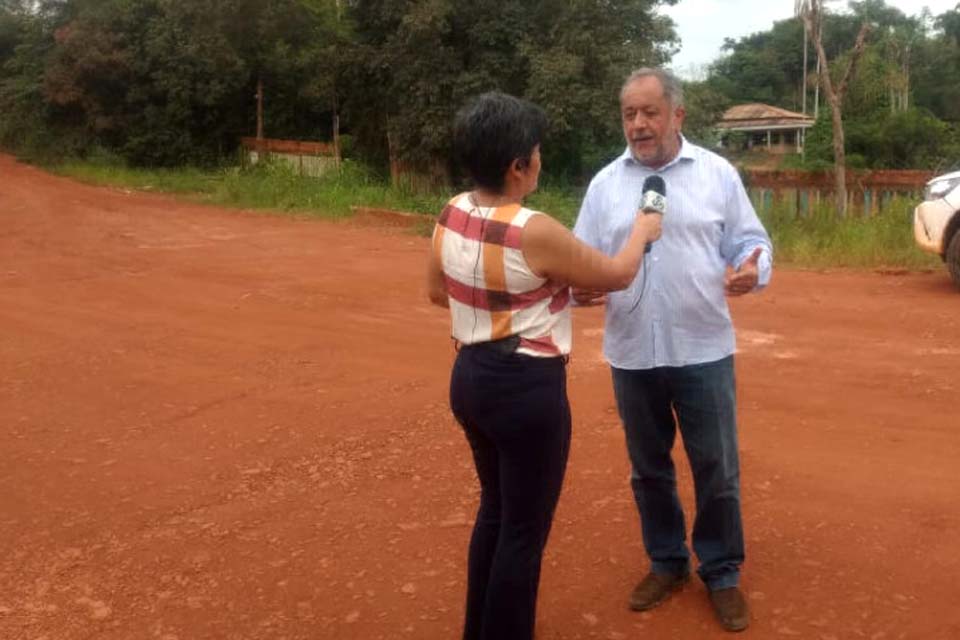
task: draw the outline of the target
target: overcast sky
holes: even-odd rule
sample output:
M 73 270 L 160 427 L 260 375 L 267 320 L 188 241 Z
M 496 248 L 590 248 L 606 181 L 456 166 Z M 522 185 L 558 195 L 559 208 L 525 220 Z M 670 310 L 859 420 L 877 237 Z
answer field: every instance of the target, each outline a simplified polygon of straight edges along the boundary
M 663 8 L 662 12 L 674 19 L 681 41 L 681 51 L 673 58 L 672 67 L 680 75 L 690 78 L 696 76 L 700 69 L 720 56 L 720 48 L 727 37 L 737 39 L 752 33 L 769 30 L 775 21 L 787 19 L 793 15 L 794 0 L 680 0 L 675 6 Z M 886 0 L 887 5 L 896 7 L 908 15 L 918 15 L 924 6 L 929 7 L 934 16 L 956 8 L 958 0 Z M 828 7 L 834 11 L 847 6 L 845 1 L 828 3 Z

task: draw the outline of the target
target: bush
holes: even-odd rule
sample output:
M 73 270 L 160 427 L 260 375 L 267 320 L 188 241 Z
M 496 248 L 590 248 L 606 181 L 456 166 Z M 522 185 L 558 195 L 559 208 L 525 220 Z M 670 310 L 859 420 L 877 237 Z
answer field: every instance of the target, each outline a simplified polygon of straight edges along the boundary
M 850 169 L 864 169 L 868 167 L 867 159 L 862 155 L 858 153 L 850 153 L 846 155 L 846 167 Z
M 846 118 L 844 124 L 845 141 L 847 153 L 846 162 L 849 169 L 935 169 L 956 162 L 960 157 L 960 138 L 955 127 L 939 120 L 926 110 L 916 108 L 892 114 L 886 109 L 865 116 Z M 805 159 L 795 167 L 810 170 L 822 170 L 833 167 L 832 122 L 822 111 L 820 117 L 806 135 Z
M 825 202 L 803 217 L 797 217 L 788 203 L 778 203 L 768 210 L 759 214 L 771 237 L 778 263 L 809 267 L 835 267 L 878 268 L 883 267 L 938 268 L 939 259 L 917 249 L 914 243 L 910 217 L 906 213 L 912 209 L 912 202 L 904 198 L 895 198 L 882 214 L 871 217 L 853 216 L 842 218 L 835 215 L 832 204 Z

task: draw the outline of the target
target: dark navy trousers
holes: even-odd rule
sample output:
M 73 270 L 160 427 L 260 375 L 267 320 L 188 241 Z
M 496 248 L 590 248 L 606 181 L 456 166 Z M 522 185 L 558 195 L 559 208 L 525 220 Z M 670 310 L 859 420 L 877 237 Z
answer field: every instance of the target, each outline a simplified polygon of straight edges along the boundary
M 450 388 L 451 407 L 469 442 L 481 488 L 480 503 L 469 547 L 467 597 L 463 640 L 529 640 L 533 638 L 541 561 L 561 489 L 568 456 L 571 430 L 570 410 L 567 398 L 565 363 L 562 358 L 537 358 L 516 354 L 505 354 L 483 346 L 462 346 L 453 369 Z

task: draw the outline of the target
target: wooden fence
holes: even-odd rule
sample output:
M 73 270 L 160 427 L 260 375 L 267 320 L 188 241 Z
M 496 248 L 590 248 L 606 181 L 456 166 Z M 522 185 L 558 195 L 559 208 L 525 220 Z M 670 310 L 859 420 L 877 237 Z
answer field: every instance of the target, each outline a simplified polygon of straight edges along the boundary
M 761 212 L 768 211 L 776 205 L 788 207 L 796 216 L 805 216 L 820 203 L 832 204 L 834 189 L 834 173 L 828 172 L 777 171 L 749 170 L 742 172 L 745 185 L 756 209 Z M 867 171 L 855 171 L 847 170 L 848 212 L 852 215 L 872 216 L 903 207 L 901 198 L 916 200 L 921 196 L 925 185 L 935 174 L 931 171 L 901 170 Z
M 262 158 L 269 156 L 279 159 L 287 163 L 297 171 L 299 175 L 306 176 L 318 177 L 330 170 L 339 167 L 340 157 L 334 144 L 322 142 L 269 139 L 259 139 L 251 137 L 243 137 L 240 142 L 245 151 L 245 160 L 255 165 Z

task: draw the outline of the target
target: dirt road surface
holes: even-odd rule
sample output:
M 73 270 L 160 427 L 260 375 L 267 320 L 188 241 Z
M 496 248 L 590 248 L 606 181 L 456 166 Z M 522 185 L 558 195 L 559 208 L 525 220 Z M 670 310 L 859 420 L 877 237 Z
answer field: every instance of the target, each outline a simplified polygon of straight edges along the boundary
M 79 185 L 0 156 L 0 636 L 3 640 L 152 639 L 454 639 L 461 625 L 467 539 L 478 496 L 467 444 L 447 411 L 446 387 L 453 354 L 445 311 L 428 306 L 421 280 L 427 241 L 398 229 L 303 220 L 184 203 L 169 197 Z M 753 624 L 742 637 L 830 640 L 960 639 L 960 298 L 944 272 L 899 276 L 868 273 L 780 271 L 767 292 L 731 303 L 739 331 L 738 372 L 743 499 L 748 558 L 742 583 L 752 605 Z M 597 309 L 575 311 L 575 355 L 569 369 L 575 433 L 567 476 L 543 570 L 538 639 L 721 638 L 701 585 L 693 583 L 655 612 L 628 612 L 627 594 L 646 569 L 622 436 L 600 347 L 602 317 Z M 693 493 L 687 465 L 679 453 L 681 494 L 689 513 Z

